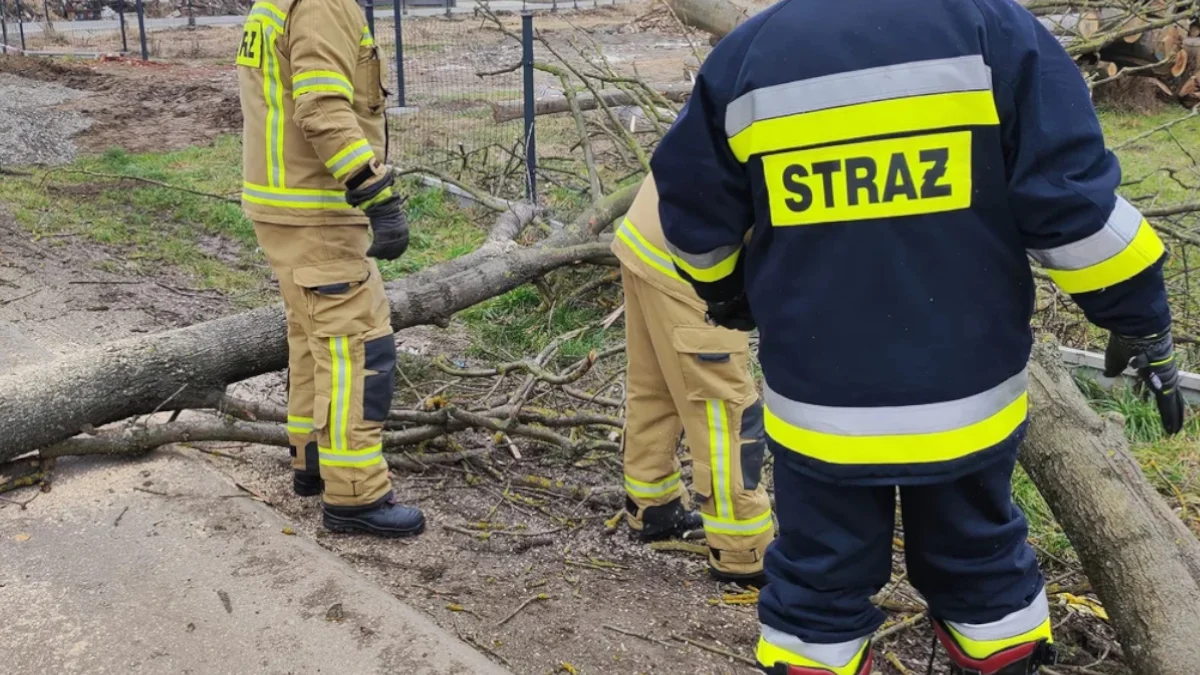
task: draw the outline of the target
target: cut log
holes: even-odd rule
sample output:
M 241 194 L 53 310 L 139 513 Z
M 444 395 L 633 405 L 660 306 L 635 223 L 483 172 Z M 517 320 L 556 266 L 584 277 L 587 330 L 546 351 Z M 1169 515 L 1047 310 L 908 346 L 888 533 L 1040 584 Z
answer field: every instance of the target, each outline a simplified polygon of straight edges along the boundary
M 521 99 L 492 103 L 493 118 L 495 122 L 500 123 L 524 118 L 524 105 Z M 535 102 L 534 115 L 545 115 L 571 112 L 567 97 L 561 95 L 544 98 Z M 690 82 L 678 82 L 653 87 L 656 91 L 669 101 L 682 103 L 690 94 L 693 88 Z M 632 95 L 622 90 L 604 90 L 599 93 L 605 105 L 612 107 L 634 105 L 638 103 Z M 578 93 L 575 98 L 580 111 L 596 110 L 599 106 L 595 96 L 590 93 Z
M 1139 675 L 1176 675 L 1193 672 L 1200 658 L 1200 542 L 1151 487 L 1131 453 L 1120 427 L 1099 417 L 1090 407 L 1062 363 L 1056 345 L 1039 344 L 1031 362 L 1030 392 L 1032 413 L 1029 435 L 1021 451 L 1021 463 L 1051 508 L 1078 555 L 1088 577 L 1112 619 L 1126 657 L 1126 666 Z
M 0 461 L 58 443 L 93 427 L 159 410 L 202 407 L 230 383 L 287 367 L 283 307 L 272 306 L 154 335 L 120 341 L 0 375 Z M 425 324 L 443 324 L 455 312 L 508 291 L 557 268 L 587 260 L 607 259 L 610 255 L 607 245 L 594 241 L 599 228 L 627 210 L 637 189 L 634 185 L 607 197 L 588 212 L 536 247 L 498 246 L 478 257 L 472 254 L 469 268 L 454 260 L 387 285 L 394 328 Z

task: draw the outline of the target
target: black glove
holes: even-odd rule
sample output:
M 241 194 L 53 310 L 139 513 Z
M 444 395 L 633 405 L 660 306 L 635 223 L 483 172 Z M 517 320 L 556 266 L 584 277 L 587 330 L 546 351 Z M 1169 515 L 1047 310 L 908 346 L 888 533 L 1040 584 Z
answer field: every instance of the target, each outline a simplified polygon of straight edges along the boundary
M 1130 337 L 1111 334 L 1106 348 L 1104 373 L 1106 377 L 1116 377 L 1128 367 L 1136 369 L 1142 382 L 1153 392 L 1164 429 L 1170 436 L 1177 433 L 1183 428 L 1185 409 L 1183 397 L 1179 389 L 1180 379 L 1171 336 L 1169 330 L 1161 334 L 1147 337 Z
M 708 310 L 706 314 L 706 321 L 712 325 L 723 327 L 728 329 L 749 332 L 755 329 L 757 325 L 752 315 L 746 294 L 743 292 L 731 300 L 718 302 L 708 302 Z
M 365 186 L 349 189 L 346 193 L 346 200 L 350 205 L 361 209 L 370 220 L 370 225 L 373 232 L 373 241 L 367 252 L 367 256 L 384 260 L 396 260 L 406 251 L 409 240 L 409 228 L 403 206 L 404 201 L 393 188 L 394 176 L 389 170 L 378 180 Z

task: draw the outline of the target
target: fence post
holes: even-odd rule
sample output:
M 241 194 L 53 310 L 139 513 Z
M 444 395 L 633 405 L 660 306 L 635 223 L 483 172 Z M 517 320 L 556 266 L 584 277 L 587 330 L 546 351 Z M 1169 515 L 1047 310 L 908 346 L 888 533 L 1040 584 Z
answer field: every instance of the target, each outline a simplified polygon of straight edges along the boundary
M 125 12 L 125 0 L 118 0 L 118 12 L 122 44 L 122 54 L 128 54 L 129 51 L 127 37 L 127 30 Z
M 143 0 L 136 0 L 136 10 L 138 23 L 141 54 L 142 61 L 148 61 L 149 57 L 144 17 L 144 5 Z
M 23 8 L 21 0 L 16 0 L 17 17 L 18 21 L 18 27 L 20 35 L 21 53 L 23 54 L 26 50 L 26 40 L 23 28 Z
M 533 32 L 533 13 L 524 11 L 522 19 L 523 80 L 524 99 L 523 103 L 524 115 L 524 135 L 526 154 L 527 178 L 527 195 L 530 203 L 537 203 L 536 182 L 536 151 L 534 69 Z
M 0 47 L 0 55 L 7 54 L 8 48 L 8 38 L 6 12 L 6 0 L 0 0 L 0 41 L 2 41 L 2 47 Z
M 406 107 L 403 37 L 402 32 L 402 16 L 405 5 L 404 0 L 393 0 L 395 44 L 396 91 L 398 106 L 402 108 Z
M 375 27 L 374 0 L 366 0 L 364 7 L 368 25 L 368 28 L 373 39 L 376 34 Z
M 195 19 L 194 8 L 192 0 L 187 0 L 188 24 L 188 30 L 195 29 L 196 25 Z

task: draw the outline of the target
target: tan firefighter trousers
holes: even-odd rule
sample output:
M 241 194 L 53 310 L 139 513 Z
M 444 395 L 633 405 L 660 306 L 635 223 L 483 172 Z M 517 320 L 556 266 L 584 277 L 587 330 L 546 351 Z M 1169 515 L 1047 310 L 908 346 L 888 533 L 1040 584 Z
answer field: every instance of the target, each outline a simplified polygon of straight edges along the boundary
M 761 406 L 749 370 L 748 335 L 707 325 L 701 309 L 663 292 L 623 267 L 628 364 L 627 387 L 627 416 L 623 443 L 625 489 L 638 511 L 628 516 L 630 526 L 640 530 L 643 510 L 682 498 L 687 505 L 677 452 L 681 431 L 691 452 L 694 488 L 700 503 L 710 555 L 710 564 L 719 571 L 735 574 L 761 573 L 764 551 L 776 534 L 768 496 L 761 478 L 765 449 Z
M 376 262 L 364 256 L 370 242 L 367 225 L 294 226 L 254 223 L 258 240 L 279 283 L 285 304 L 289 347 L 288 390 L 288 432 L 294 455 L 293 469 L 306 472 L 318 471 L 324 482 L 324 502 L 334 506 L 372 506 L 390 496 L 392 488 L 381 446 L 382 424 L 389 411 L 394 388 L 396 354 L 390 321 L 390 311 Z

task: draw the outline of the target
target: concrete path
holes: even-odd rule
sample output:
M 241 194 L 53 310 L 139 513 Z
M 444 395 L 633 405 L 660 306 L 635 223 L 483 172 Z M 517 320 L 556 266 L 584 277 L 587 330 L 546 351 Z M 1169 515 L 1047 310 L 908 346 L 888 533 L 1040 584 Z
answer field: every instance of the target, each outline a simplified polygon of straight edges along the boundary
M 51 493 L 40 495 L 26 508 L 0 503 L 0 641 L 5 650 L 0 670 L 7 675 L 39 675 L 43 673 L 227 675 L 231 673 L 279 674 L 506 675 L 506 671 L 360 575 L 341 560 L 312 541 L 282 532 L 287 524 L 269 507 L 253 499 L 191 451 L 160 451 L 143 460 L 81 459 L 60 462 Z M 27 499 L 33 494 L 26 490 L 5 496 Z

